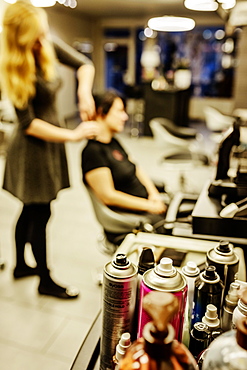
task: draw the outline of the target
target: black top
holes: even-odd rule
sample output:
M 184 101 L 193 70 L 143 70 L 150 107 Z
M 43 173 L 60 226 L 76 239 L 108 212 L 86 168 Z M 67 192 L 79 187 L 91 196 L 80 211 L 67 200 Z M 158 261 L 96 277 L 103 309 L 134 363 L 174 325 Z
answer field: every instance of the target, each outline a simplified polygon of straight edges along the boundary
M 131 195 L 144 198 L 149 197 L 146 189 L 139 180 L 136 175 L 136 166 L 128 159 L 128 155 L 118 141 L 114 137 L 111 142 L 106 144 L 98 141 L 90 140 L 88 142 L 82 153 L 82 162 L 83 180 L 86 185 L 87 183 L 85 177 L 86 173 L 94 169 L 102 167 L 106 167 L 110 169 L 113 179 L 115 189 Z
M 30 124 L 35 117 L 48 122 L 56 126 L 60 126 L 58 119 L 56 104 L 56 98 L 57 92 L 61 84 L 61 78 L 57 77 L 54 81 L 50 82 L 45 81 L 40 71 L 37 71 L 36 94 L 34 98 L 29 101 L 27 108 L 23 109 L 16 109 L 16 113 L 18 118 L 18 123 L 8 148 L 4 177 L 3 188 L 21 200 L 24 204 L 39 203 L 47 203 L 56 198 L 58 191 L 62 189 L 70 186 L 68 172 L 65 148 L 64 144 L 45 141 L 25 134 L 25 130 Z M 55 52 L 60 62 L 76 69 L 85 64 L 93 64 L 88 58 L 71 47 L 62 41 L 56 38 L 54 41 Z

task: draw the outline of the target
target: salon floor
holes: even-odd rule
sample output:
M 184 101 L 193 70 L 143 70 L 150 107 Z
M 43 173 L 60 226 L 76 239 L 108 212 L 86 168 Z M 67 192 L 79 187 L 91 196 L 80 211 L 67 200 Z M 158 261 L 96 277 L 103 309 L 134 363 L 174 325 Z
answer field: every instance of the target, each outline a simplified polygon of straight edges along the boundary
M 97 283 L 97 271 L 101 270 L 110 257 L 100 252 L 97 240 L 101 229 L 94 216 L 90 201 L 81 180 L 80 163 L 80 153 L 84 143 L 67 144 L 68 157 L 72 187 L 61 192 L 52 205 L 53 215 L 48 226 L 48 247 L 49 263 L 55 279 L 60 282 L 77 286 L 80 290 L 80 298 L 70 301 L 65 301 L 50 297 L 41 296 L 37 294 L 38 277 L 30 277 L 15 281 L 12 274 L 14 259 L 14 225 L 21 209 L 21 203 L 5 191 L 0 190 L 0 256 L 5 264 L 4 269 L 0 270 L 0 370 L 69 370 L 82 343 L 101 305 L 101 288 Z M 163 148 L 158 147 L 151 137 L 132 138 L 125 132 L 121 137 L 122 142 L 135 160 L 143 166 L 153 179 L 165 181 L 168 191 L 174 192 L 181 189 L 188 192 L 199 193 L 204 183 L 213 176 L 215 170 L 214 166 L 169 165 L 159 160 L 164 152 Z M 1 183 L 4 164 L 4 156 L 0 156 L 0 183 Z M 30 250 L 27 247 L 27 258 L 30 264 L 34 263 Z M 211 152 L 211 148 L 207 142 L 206 149 Z M 205 130 L 202 124 L 199 128 Z

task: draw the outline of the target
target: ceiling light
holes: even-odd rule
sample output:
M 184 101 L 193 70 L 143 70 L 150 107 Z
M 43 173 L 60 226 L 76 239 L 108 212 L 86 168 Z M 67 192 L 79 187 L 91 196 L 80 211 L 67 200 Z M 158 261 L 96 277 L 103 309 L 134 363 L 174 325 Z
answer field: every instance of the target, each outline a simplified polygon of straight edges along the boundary
M 56 0 L 31 0 L 32 5 L 36 7 L 47 7 L 54 6 L 56 2 Z M 12 4 L 16 3 L 17 0 L 3 0 L 6 2 L 10 4 Z
M 32 5 L 34 5 L 36 7 L 47 7 L 54 6 L 56 2 L 56 0 L 31 0 Z
M 183 31 L 188 31 L 194 28 L 195 26 L 195 22 L 193 19 L 189 18 L 182 17 L 166 16 L 162 16 L 164 17 L 159 17 L 151 18 L 148 22 L 148 27 L 156 31 L 176 32 Z
M 184 3 L 184 4 L 187 9 L 199 11 L 216 11 L 218 8 L 218 4 L 216 1 L 212 0 L 185 0 Z
M 231 9 L 236 5 L 236 0 L 219 0 L 217 1 L 221 4 L 222 8 L 226 10 Z

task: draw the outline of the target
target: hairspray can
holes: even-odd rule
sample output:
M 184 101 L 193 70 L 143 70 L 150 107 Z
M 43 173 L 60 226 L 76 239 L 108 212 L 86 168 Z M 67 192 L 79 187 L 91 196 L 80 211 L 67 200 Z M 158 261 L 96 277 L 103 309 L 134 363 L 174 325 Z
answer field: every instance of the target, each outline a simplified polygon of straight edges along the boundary
M 191 318 L 193 309 L 194 295 L 195 281 L 199 275 L 200 274 L 200 270 L 196 263 L 192 261 L 188 261 L 186 265 L 182 267 L 182 272 L 185 277 L 187 284 L 188 288 L 186 305 L 184 321 L 183 334 L 182 341 L 188 348 L 189 344 L 190 337 L 191 323 Z
M 223 288 L 223 284 L 219 276 L 216 272 L 215 266 L 209 265 L 204 271 L 200 273 L 199 277 L 195 280 L 194 304 L 192 318 L 192 324 L 197 322 L 201 322 L 205 312 L 208 304 L 212 304 L 217 307 L 218 318 L 221 313 L 221 308 Z
M 208 327 L 205 323 L 201 322 L 198 322 L 194 324 L 190 333 L 190 338 L 189 349 L 193 356 L 197 359 L 201 352 L 207 348 L 209 344 L 209 334 Z
M 215 266 L 216 270 L 220 277 L 224 285 L 224 290 L 223 299 L 229 290 L 231 283 L 237 279 L 237 275 L 239 266 L 239 258 L 234 251 L 233 245 L 226 241 L 220 241 L 216 246 L 207 252 L 206 260 L 206 264 Z
M 138 324 L 138 337 L 142 337 L 142 332 L 144 327 L 147 322 L 151 321 L 150 316 L 143 310 L 142 306 L 142 302 L 145 295 L 152 291 L 160 291 L 172 293 L 177 297 L 179 305 L 179 310 L 173 318 L 171 322 L 175 330 L 175 338 L 181 342 L 182 338 L 184 316 L 187 294 L 187 286 L 185 277 L 174 267 L 172 259 L 168 258 L 162 258 L 159 264 L 154 268 L 149 270 L 144 273 L 140 288 L 140 306 Z
M 137 276 L 137 267 L 127 259 L 126 254 L 119 253 L 112 261 L 107 263 L 104 268 L 103 283 L 102 326 L 101 344 L 100 353 L 100 369 L 105 370 L 112 369 L 113 364 L 112 359 L 115 353 L 116 346 L 120 339 L 122 334 L 126 332 L 131 332 L 133 324 L 136 298 Z

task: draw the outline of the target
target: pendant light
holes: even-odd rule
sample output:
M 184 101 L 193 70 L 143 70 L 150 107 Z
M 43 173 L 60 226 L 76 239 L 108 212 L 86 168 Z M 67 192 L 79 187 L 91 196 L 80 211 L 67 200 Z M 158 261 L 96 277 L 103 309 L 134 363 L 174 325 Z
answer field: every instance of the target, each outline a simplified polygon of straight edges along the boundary
M 156 31 L 174 32 L 187 31 L 192 30 L 195 26 L 195 22 L 193 19 L 189 18 L 182 17 L 168 16 L 163 16 L 161 17 L 156 17 L 149 19 L 148 23 L 148 27 Z
M 184 3 L 185 7 L 188 9 L 198 11 L 216 11 L 218 8 L 218 4 L 216 1 L 212 0 L 185 0 Z
M 220 5 L 224 10 L 232 9 L 236 4 L 236 0 L 184 0 L 184 4 L 187 9 L 199 11 L 216 11 Z
M 37 7 L 47 7 L 54 6 L 56 4 L 56 0 L 30 0 L 31 4 Z M 3 0 L 6 2 L 10 4 L 12 4 L 16 3 L 17 0 Z

